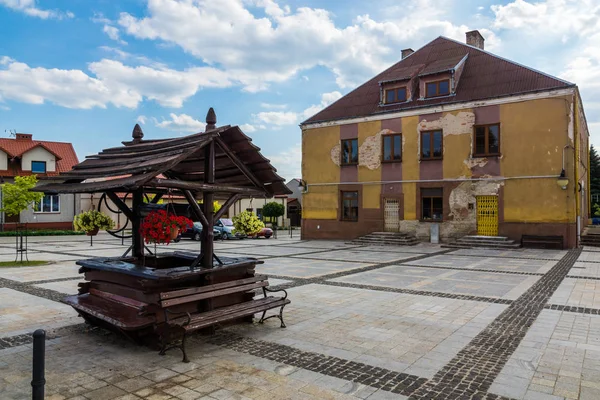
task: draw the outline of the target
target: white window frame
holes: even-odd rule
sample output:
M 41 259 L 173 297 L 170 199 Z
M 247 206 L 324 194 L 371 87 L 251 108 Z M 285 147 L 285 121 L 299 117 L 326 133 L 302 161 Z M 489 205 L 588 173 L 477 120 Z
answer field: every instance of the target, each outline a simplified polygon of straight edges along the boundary
M 60 195 L 57 195 L 44 194 L 44 197 L 49 196 L 50 196 L 50 209 L 51 211 L 43 211 L 43 204 L 44 198 L 38 202 L 34 202 L 33 208 L 34 214 L 57 214 L 61 212 L 60 209 Z M 58 200 L 58 211 L 52 211 L 54 204 L 53 200 L 54 196 L 57 196 Z M 39 208 L 39 211 L 36 211 L 36 208 Z

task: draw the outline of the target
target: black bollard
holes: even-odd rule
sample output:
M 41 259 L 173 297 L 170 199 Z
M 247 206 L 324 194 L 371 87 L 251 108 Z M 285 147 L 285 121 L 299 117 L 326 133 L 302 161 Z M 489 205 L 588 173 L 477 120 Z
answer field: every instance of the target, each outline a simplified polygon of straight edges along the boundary
M 32 400 L 43 400 L 45 396 L 45 349 L 46 331 L 39 329 L 33 333 L 33 374 L 31 383 L 32 387 Z

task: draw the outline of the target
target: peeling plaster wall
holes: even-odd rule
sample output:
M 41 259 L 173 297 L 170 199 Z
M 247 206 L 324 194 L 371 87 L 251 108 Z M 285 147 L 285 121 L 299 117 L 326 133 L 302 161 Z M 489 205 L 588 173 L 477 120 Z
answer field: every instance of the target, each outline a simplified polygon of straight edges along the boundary
M 450 190 L 450 194 L 447 198 L 448 209 L 445 210 L 444 221 L 440 224 L 440 238 L 445 241 L 466 235 L 475 233 L 477 229 L 477 221 L 476 196 L 491 195 L 499 195 L 500 189 L 504 184 L 503 182 L 487 181 L 477 181 L 475 182 L 463 182 L 451 190 L 446 186 L 443 190 Z M 431 223 L 415 220 L 409 221 L 405 220 L 401 222 L 401 231 L 410 234 L 414 234 L 421 240 L 429 240 Z M 473 204 L 473 208 L 469 211 L 469 204 Z
M 333 163 L 337 166 L 341 166 L 341 144 L 338 143 L 338 144 L 332 147 L 330 153 L 331 159 Z
M 442 129 L 444 137 L 451 135 L 471 134 L 473 126 L 475 123 L 475 114 L 472 112 L 458 112 L 457 114 L 447 113 L 441 118 L 430 121 L 424 118 L 418 125 L 418 132 L 431 130 Z

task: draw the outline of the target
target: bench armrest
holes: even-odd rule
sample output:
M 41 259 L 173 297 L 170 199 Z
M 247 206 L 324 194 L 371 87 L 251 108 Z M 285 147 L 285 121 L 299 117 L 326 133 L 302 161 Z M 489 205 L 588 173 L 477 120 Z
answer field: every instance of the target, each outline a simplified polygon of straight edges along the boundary
M 263 292 L 265 297 L 267 297 L 266 291 L 267 292 L 284 292 L 284 296 L 283 298 L 284 300 L 287 299 L 288 294 L 286 290 L 284 289 L 271 289 L 267 287 L 263 287 Z
M 187 316 L 187 320 L 184 324 L 184 326 L 190 324 L 191 322 L 191 314 L 188 312 L 174 312 L 170 310 L 167 308 L 164 309 L 165 313 L 165 322 L 167 323 L 171 322 L 169 320 L 169 314 L 182 316 L 180 315 L 185 315 Z

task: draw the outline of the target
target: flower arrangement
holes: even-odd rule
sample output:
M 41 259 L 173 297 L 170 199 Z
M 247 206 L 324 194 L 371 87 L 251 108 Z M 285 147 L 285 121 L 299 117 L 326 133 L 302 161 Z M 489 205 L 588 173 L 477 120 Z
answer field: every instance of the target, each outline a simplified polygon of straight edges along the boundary
M 158 211 L 153 211 L 148 214 L 141 225 L 141 231 L 146 243 L 164 243 L 169 244 L 172 240 L 176 238 L 180 230 L 184 230 L 192 226 L 193 223 L 190 219 L 183 216 L 176 216 L 168 213 L 164 210 L 156 210 Z
M 263 222 L 253 213 L 248 211 L 244 211 L 231 218 L 235 228 L 233 232 L 240 232 L 245 234 L 249 236 L 256 234 L 262 230 L 265 226 Z
M 97 234 L 98 230 L 103 229 L 103 230 L 112 229 L 114 226 L 114 221 L 108 216 L 98 211 L 94 210 L 89 210 L 91 211 L 83 212 L 75 216 L 73 221 L 74 227 L 76 231 L 85 231 L 89 235 L 93 235 Z

